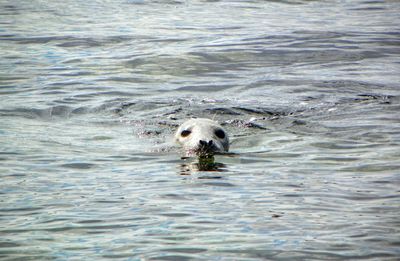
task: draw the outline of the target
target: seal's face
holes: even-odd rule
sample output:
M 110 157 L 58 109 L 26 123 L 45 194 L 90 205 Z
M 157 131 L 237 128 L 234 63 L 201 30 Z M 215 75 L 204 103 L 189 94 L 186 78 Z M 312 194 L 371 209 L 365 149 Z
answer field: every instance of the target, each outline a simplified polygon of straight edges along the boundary
M 185 122 L 179 127 L 175 135 L 175 141 L 182 145 L 189 155 L 208 156 L 214 155 L 217 152 L 227 152 L 229 149 L 229 139 L 227 134 L 220 125 L 216 122 L 212 120 L 200 118 L 198 119 L 192 119 Z

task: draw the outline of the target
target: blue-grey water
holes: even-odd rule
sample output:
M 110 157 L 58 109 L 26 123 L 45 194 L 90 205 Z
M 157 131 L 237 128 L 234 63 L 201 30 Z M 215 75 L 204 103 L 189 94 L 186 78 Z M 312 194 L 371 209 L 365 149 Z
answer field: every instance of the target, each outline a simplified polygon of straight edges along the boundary
M 191 1 L 109 0 L 84 1 L 0 0 L 0 260 L 383 260 L 400 260 L 400 2 L 393 0 L 342 0 L 328 1 L 280 0 L 272 1 L 250 0 Z M 216 156 L 214 169 L 204 170 L 196 163 L 197 159 L 183 159 L 181 150 L 171 142 L 175 127 L 191 116 L 217 119 L 230 134 L 232 154 Z

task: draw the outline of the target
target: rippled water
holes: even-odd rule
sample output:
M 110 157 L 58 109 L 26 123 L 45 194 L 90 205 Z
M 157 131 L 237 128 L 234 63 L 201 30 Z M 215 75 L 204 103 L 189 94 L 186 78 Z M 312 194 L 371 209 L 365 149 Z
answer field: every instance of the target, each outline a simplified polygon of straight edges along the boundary
M 353 259 L 394 260 L 400 258 L 400 224 L 399 220 L 400 150 L 400 5 L 398 1 L 305 1 L 300 0 L 272 1 L 149 1 L 145 0 L 97 1 L 14 1 L 2 0 L 0 7 L 0 260 L 97 260 L 101 259 L 148 260 L 343 260 Z M 197 159 L 182 159 L 180 149 L 170 142 L 176 126 L 191 116 L 215 118 L 230 132 L 232 155 L 218 155 L 214 171 L 199 170 Z

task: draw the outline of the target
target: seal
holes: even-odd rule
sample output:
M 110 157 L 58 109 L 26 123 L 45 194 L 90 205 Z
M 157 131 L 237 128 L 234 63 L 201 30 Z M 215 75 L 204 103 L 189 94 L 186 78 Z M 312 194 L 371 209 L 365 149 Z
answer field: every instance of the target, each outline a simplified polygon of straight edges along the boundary
M 222 127 L 222 126 L 215 121 L 209 119 L 203 118 L 195 118 L 186 121 L 179 127 L 175 134 L 175 142 L 179 143 L 185 150 L 189 156 L 196 155 L 201 157 L 212 156 L 216 153 L 221 152 L 228 152 L 229 148 L 229 138 L 226 132 Z

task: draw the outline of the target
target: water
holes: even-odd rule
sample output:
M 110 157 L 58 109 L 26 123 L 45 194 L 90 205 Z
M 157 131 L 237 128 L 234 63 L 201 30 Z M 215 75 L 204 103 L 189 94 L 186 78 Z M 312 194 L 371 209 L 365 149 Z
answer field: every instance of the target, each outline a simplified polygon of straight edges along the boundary
M 106 1 L 4 1 L 0 2 L 0 179 L 0 259 L 7 260 L 344 260 L 352 259 L 397 260 L 400 256 L 399 226 L 400 180 L 400 76 L 400 4 L 396 1 L 227 1 L 158 1 L 136 0 Z M 181 159 L 181 151 L 170 142 L 177 125 L 192 116 L 215 118 L 230 132 L 232 155 L 218 155 L 215 171 L 202 171 L 193 159 Z

